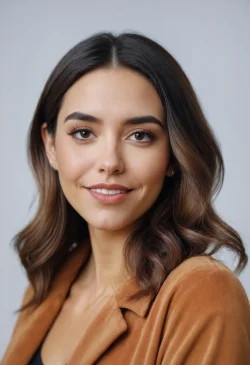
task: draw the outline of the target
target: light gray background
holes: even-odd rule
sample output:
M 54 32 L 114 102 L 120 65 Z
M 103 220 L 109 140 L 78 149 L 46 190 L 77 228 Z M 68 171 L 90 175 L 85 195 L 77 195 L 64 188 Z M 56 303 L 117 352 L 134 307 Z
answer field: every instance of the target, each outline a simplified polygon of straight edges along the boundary
M 69 48 L 88 36 L 98 31 L 109 30 L 118 32 L 125 31 L 138 31 L 158 41 L 169 50 L 182 66 L 196 90 L 207 117 L 221 143 L 226 169 L 225 182 L 221 192 L 216 201 L 216 208 L 219 214 L 241 234 L 249 254 L 250 238 L 249 224 L 250 212 L 250 169 L 249 165 L 250 149 L 250 96 L 250 0 L 210 0 L 204 1 L 192 0 L 116 1 L 75 1 L 51 0 L 38 1 L 0 0 L 0 90 L 1 134 L 0 152 L 1 164 L 1 196 L 0 217 L 1 227 L 0 286 L 1 290 L 0 311 L 0 359 L 9 340 L 16 318 L 12 313 L 19 306 L 27 281 L 23 270 L 10 246 L 10 241 L 14 234 L 26 225 L 35 212 L 36 204 L 29 209 L 36 190 L 27 162 L 26 153 L 26 137 L 29 124 L 37 101 L 46 80 L 54 66 Z M 250 298 L 250 263 L 239 278 Z M 232 255 L 223 251 L 219 256 L 232 269 L 236 266 Z

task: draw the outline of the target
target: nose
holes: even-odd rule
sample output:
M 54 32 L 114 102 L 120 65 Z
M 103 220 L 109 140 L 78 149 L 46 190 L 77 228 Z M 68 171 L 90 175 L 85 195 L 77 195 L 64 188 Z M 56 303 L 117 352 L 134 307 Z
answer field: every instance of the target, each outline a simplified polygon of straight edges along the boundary
M 104 173 L 108 176 L 110 176 L 114 174 L 119 174 L 123 172 L 124 170 L 124 162 L 121 150 L 117 144 L 110 142 L 112 141 L 107 141 L 101 150 L 101 152 L 98 163 L 98 168 L 99 172 Z

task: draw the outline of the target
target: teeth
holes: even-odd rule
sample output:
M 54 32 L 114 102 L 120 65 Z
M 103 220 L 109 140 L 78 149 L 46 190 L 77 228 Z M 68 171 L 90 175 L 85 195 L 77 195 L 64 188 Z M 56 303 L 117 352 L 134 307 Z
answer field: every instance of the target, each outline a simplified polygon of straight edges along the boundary
M 91 191 L 99 193 L 106 195 L 126 193 L 126 191 L 119 190 L 115 190 L 101 189 L 90 189 Z

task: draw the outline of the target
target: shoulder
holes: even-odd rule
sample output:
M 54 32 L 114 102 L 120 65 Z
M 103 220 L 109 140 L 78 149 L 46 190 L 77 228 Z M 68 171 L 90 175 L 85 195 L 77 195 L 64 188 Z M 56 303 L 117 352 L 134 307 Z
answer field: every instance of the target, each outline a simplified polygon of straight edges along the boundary
M 189 306 L 195 304 L 197 308 L 201 306 L 203 313 L 208 312 L 213 313 L 224 311 L 224 315 L 228 311 L 239 311 L 250 319 L 250 309 L 248 297 L 238 277 L 225 265 L 212 257 L 203 255 L 189 258 L 184 261 L 171 272 L 163 284 L 159 293 L 159 299 L 167 304 L 174 302 L 177 307 Z
M 172 355 L 178 364 L 224 364 L 248 364 L 250 357 L 250 306 L 245 290 L 236 275 L 222 263 L 211 257 L 205 256 L 188 258 L 172 271 L 163 284 L 156 299 L 153 315 L 160 319 L 162 340 L 159 352 L 163 360 L 162 364 L 169 364 Z
M 167 278 L 164 284 L 171 282 L 175 287 L 188 285 L 188 289 L 194 285 L 197 286 L 203 286 L 205 283 L 209 286 L 216 284 L 214 288 L 217 287 L 219 288 L 222 283 L 227 286 L 242 291 L 243 287 L 240 281 L 233 271 L 228 268 L 227 266 L 216 259 L 210 256 L 203 255 L 192 257 L 187 259 L 174 269 Z

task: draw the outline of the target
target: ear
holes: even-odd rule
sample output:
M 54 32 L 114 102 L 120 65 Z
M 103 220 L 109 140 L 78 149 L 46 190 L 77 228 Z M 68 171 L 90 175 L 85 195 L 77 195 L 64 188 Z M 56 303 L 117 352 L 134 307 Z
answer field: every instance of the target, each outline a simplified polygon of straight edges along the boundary
M 45 148 L 46 154 L 49 162 L 51 166 L 55 169 L 57 169 L 56 148 L 55 150 L 55 139 L 48 131 L 47 127 L 47 123 L 43 123 L 41 129 L 41 134 Z

